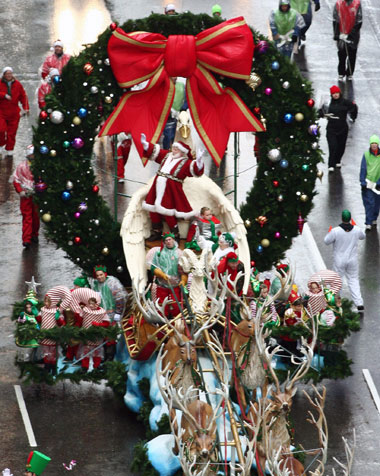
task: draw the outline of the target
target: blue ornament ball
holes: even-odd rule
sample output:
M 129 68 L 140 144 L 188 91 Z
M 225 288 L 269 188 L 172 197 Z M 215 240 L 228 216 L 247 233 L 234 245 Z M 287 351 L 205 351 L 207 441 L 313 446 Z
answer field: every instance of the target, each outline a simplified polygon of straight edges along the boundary
M 44 154 L 44 155 L 49 153 L 49 149 L 46 145 L 42 145 L 40 148 L 40 153 L 43 154 Z
M 278 70 L 280 67 L 280 65 L 278 61 L 273 61 L 275 62 L 272 62 L 271 66 L 272 70 Z
M 82 107 L 77 111 L 77 115 L 81 118 L 83 118 L 87 116 L 87 109 L 83 107 Z
M 284 169 L 286 169 L 287 168 L 289 164 L 287 160 L 286 159 L 282 159 L 279 163 L 280 167 Z
M 263 251 L 263 247 L 262 245 L 258 245 L 256 249 L 256 250 L 258 253 L 262 253 Z
M 71 199 L 71 195 L 69 191 L 63 191 L 61 195 L 61 197 L 63 201 L 67 201 Z
M 61 81 L 61 77 L 58 75 L 54 76 L 53 76 L 52 80 L 55 85 L 59 84 Z
M 284 122 L 288 124 L 292 123 L 294 119 L 294 115 L 290 113 L 288 113 L 284 115 Z

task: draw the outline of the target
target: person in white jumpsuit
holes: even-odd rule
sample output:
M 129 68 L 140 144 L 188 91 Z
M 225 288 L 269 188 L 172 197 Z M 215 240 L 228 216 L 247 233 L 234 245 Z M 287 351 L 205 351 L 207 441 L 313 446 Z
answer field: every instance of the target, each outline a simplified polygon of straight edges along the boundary
M 350 224 L 351 218 L 351 213 L 347 210 L 343 210 L 342 215 L 342 222 L 339 226 L 335 227 L 325 236 L 324 241 L 327 245 L 333 244 L 334 260 L 334 269 L 342 278 L 346 277 L 349 289 L 353 300 L 359 312 L 364 312 L 363 299 L 361 295 L 359 280 L 358 255 L 357 251 L 358 245 L 358 241 L 365 238 L 364 232 L 358 226 Z

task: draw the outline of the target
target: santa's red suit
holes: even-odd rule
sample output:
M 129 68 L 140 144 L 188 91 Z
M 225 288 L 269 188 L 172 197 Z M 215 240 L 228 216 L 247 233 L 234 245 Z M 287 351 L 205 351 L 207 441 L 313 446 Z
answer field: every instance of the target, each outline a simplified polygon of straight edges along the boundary
M 82 328 L 88 329 L 93 326 L 108 327 L 110 324 L 110 320 L 105 310 L 99 306 L 95 309 L 86 306 L 83 308 L 82 315 L 83 319 L 82 324 Z M 95 350 L 95 348 L 101 346 L 102 340 L 91 342 L 87 342 L 83 347 L 82 356 L 87 356 L 82 358 L 82 368 L 87 369 L 89 368 L 89 361 L 90 357 L 89 353 L 90 351 L 93 359 L 93 367 L 98 368 L 101 362 L 103 350 L 102 347 Z
M 142 207 L 149 211 L 153 224 L 161 222 L 161 216 L 164 217 L 170 229 L 174 228 L 177 223 L 177 218 L 187 219 L 191 217 L 195 214 L 183 190 L 183 182 L 186 177 L 197 177 L 202 175 L 204 171 L 204 162 L 200 159 L 194 160 L 190 157 L 190 153 L 183 152 L 179 158 L 174 158 L 172 153 L 167 150 L 161 150 L 159 145 L 149 144 L 148 150 L 144 153 L 148 158 L 157 162 L 160 166 L 152 186 L 147 195 Z
M 132 143 L 131 138 L 126 136 L 126 138 L 120 142 L 118 143 L 117 152 L 117 175 L 118 179 L 124 179 L 125 175 L 124 174 L 124 169 L 129 157 L 129 155 Z
M 20 111 L 19 102 L 22 106 L 25 112 L 29 112 L 29 105 L 26 93 L 20 82 L 13 78 L 8 84 L 4 78 L 0 81 L 0 147 L 5 145 L 6 151 L 13 151 L 15 143 L 16 135 L 20 118 Z M 6 99 L 6 95 L 11 96 L 11 100 Z
M 58 69 L 60 75 L 62 72 L 63 67 L 67 64 L 70 59 L 71 56 L 68 54 L 63 54 L 59 56 L 54 53 L 48 56 L 47 56 L 42 66 L 41 71 L 41 75 L 44 80 L 48 75 L 51 69 L 55 68 Z
M 46 106 L 45 97 L 46 95 L 51 93 L 52 89 L 52 87 L 51 83 L 47 82 L 41 82 L 43 83 L 39 86 L 37 96 L 38 94 L 38 106 L 41 110 L 42 109 Z
M 30 243 L 33 238 L 37 238 L 40 224 L 37 205 L 33 203 L 34 183 L 34 179 L 30 168 L 29 161 L 25 160 L 17 166 L 13 176 L 13 184 L 17 193 L 25 192 L 20 197 L 20 209 L 23 217 L 22 224 L 22 243 Z

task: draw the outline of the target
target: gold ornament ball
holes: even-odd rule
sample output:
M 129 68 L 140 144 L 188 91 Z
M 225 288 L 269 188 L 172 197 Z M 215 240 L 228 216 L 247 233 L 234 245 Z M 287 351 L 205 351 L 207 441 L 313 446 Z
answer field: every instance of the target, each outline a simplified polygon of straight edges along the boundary
M 76 116 L 75 116 L 72 121 L 74 125 L 80 125 L 82 121 L 81 121 L 80 117 Z
M 317 174 L 317 176 L 322 182 L 322 176 L 323 178 L 324 172 L 322 170 L 318 170 L 316 176 Z
M 112 103 L 112 98 L 110 96 L 106 96 L 104 99 L 105 102 L 109 104 Z
M 51 151 L 50 149 L 50 156 L 52 157 L 56 157 L 57 153 L 56 150 L 52 149 Z
M 244 223 L 246 228 L 250 228 L 251 226 L 251 221 L 248 219 L 246 219 Z
M 299 113 L 295 114 L 295 120 L 298 122 L 302 122 L 304 119 L 304 115 L 302 113 Z
M 42 215 L 42 220 L 46 223 L 50 222 L 51 221 L 51 217 L 52 218 L 50 213 L 46 213 Z
M 270 243 L 269 239 L 265 238 L 261 240 L 261 245 L 266 248 L 267 247 L 271 246 L 270 245 Z
M 109 249 L 108 247 L 104 247 L 102 250 L 102 254 L 106 256 L 109 254 Z
M 305 194 L 301 194 L 300 199 L 303 203 L 304 202 L 308 201 L 308 196 Z

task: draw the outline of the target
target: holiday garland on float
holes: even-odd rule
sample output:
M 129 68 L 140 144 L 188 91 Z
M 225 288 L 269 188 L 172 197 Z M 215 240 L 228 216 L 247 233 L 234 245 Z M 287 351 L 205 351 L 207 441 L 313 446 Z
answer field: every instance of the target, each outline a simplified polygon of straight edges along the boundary
M 40 113 L 40 122 L 34 132 L 35 159 L 32 167 L 36 182 L 36 197 L 48 237 L 67 253 L 68 257 L 89 274 L 95 262 L 102 262 L 107 266 L 110 274 L 116 274 L 125 284 L 129 284 L 129 276 L 124 264 L 122 244 L 119 236 L 120 225 L 113 221 L 109 207 L 101 196 L 101 187 L 97 184 L 92 159 L 92 148 L 99 125 L 110 115 L 124 91 L 119 88 L 112 73 L 107 55 L 107 43 L 116 24 L 112 24 L 98 39 L 96 43 L 86 46 L 81 54 L 71 59 L 50 95 L 46 96 L 46 108 Z M 256 45 L 253 66 L 253 86 L 257 86 L 255 92 L 243 81 L 216 76 L 219 83 L 233 88 L 258 118 L 265 118 L 267 131 L 258 135 L 256 151 L 259 161 L 256 179 L 241 210 L 247 229 L 251 255 L 260 270 L 268 269 L 282 257 L 299 231 L 311 209 L 316 177 L 321 175 L 317 168 L 322 156 L 317 143 L 318 134 L 311 84 L 302 78 L 297 67 L 284 58 L 263 36 L 253 31 L 254 41 Z M 127 21 L 122 27 L 125 32 L 140 31 L 156 32 L 168 36 L 172 34 L 196 35 L 201 31 L 216 25 L 219 21 L 205 14 L 196 15 L 186 13 L 176 16 L 152 15 L 144 19 Z

